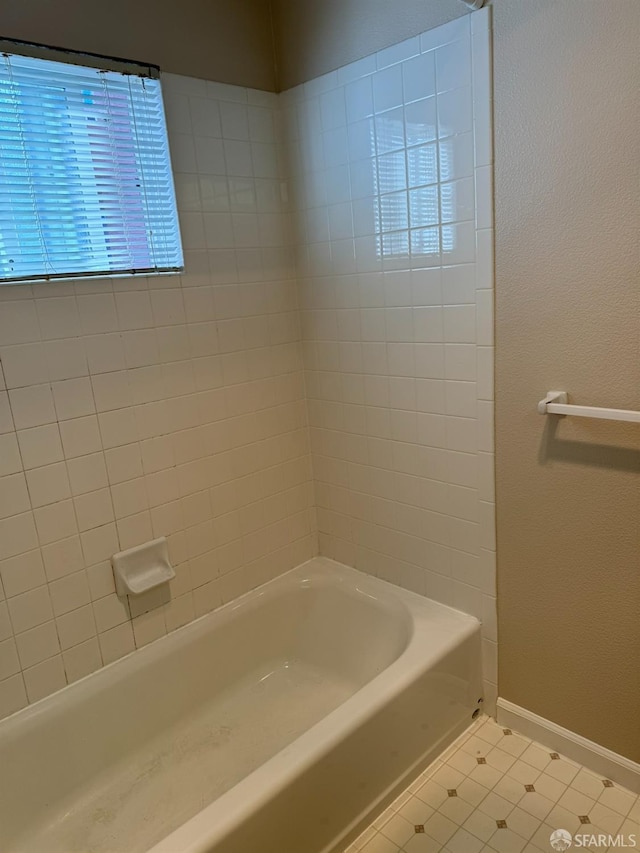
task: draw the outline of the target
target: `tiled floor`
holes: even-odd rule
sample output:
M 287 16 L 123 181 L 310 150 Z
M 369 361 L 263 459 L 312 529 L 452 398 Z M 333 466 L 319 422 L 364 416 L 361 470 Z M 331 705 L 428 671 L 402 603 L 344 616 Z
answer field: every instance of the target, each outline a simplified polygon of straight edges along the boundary
M 396 800 L 344 853 L 479 853 L 554 853 L 549 839 L 553 830 L 564 829 L 574 836 L 623 835 L 627 848 L 640 847 L 640 797 L 532 741 L 498 725 L 490 718 L 482 718 L 475 723 Z M 623 845 L 607 839 L 574 839 L 574 846 L 589 850 L 620 849 Z

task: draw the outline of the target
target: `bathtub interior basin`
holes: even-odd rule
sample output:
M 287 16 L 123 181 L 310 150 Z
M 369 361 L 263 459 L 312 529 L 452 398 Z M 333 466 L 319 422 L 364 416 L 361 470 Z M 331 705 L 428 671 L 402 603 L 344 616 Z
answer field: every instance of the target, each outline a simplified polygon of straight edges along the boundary
M 439 662 L 460 651 L 459 638 L 476 638 L 478 622 L 468 617 L 324 559 L 316 559 L 0 723 L 0 849 L 6 853 L 140 853 L 153 849 L 184 853 L 188 850 L 268 850 L 264 843 L 232 837 L 245 828 L 253 814 L 338 748 L 341 742 L 388 705 L 390 680 L 404 697 L 422 671 L 429 671 L 452 714 L 450 723 L 469 718 L 480 687 L 475 677 L 475 644 L 464 651 L 460 671 L 438 673 Z

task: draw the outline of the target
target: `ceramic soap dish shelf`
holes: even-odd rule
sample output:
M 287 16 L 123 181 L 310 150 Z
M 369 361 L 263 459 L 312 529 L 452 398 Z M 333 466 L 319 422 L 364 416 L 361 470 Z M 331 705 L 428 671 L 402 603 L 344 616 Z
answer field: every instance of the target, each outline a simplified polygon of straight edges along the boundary
M 117 594 L 121 597 L 128 595 L 140 595 L 167 583 L 175 577 L 175 572 L 169 561 L 167 539 L 163 537 L 113 555 L 112 564 Z

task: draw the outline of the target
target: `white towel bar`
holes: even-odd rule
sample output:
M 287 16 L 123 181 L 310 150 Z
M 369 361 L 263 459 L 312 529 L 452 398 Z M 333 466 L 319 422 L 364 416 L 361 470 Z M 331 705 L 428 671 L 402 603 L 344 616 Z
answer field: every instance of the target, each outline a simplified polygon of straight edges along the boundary
M 564 415 L 640 423 L 640 411 L 585 406 L 569 404 L 567 391 L 550 391 L 545 398 L 538 403 L 537 409 L 539 414 L 547 414 Z

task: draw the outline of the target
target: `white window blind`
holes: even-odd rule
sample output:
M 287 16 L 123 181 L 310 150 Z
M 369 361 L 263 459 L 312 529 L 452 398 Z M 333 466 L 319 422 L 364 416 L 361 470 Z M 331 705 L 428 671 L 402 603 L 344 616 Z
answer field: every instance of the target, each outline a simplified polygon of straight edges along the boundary
M 182 270 L 183 261 L 160 82 L 137 69 L 123 72 L 5 52 L 0 54 L 0 283 L 85 276 L 159 273 Z

